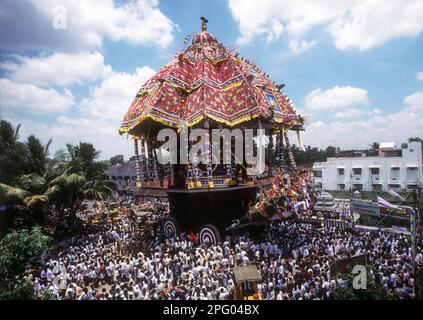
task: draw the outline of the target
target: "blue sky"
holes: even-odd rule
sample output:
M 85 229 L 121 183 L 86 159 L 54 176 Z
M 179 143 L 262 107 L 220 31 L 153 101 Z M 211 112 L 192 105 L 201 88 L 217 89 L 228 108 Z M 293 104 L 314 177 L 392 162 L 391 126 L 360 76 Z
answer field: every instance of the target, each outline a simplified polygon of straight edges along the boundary
M 200 32 L 200 16 L 205 15 L 209 21 L 208 28 L 226 47 L 235 47 L 243 57 L 254 61 L 278 83 L 286 83 L 285 91 L 294 101 L 299 111 L 309 117 L 303 140 L 305 144 L 322 147 L 335 144 L 343 148 L 366 146 L 374 141 L 394 141 L 399 144 L 410 136 L 423 136 L 423 2 L 418 0 L 392 1 L 332 0 L 299 1 L 273 0 L 252 1 L 246 0 L 217 0 L 211 1 L 189 0 L 176 1 L 166 0 L 95 0 L 91 1 L 21 0 L 2 0 L 0 4 L 0 117 L 22 124 L 22 139 L 32 132 L 45 141 L 53 136 L 52 152 L 62 147 L 68 142 L 90 141 L 103 151 L 101 157 L 106 158 L 121 152 L 127 157 L 133 153 L 131 141 L 116 134 L 119 123 L 139 87 L 157 70 L 171 60 L 177 51 L 182 49 L 185 35 Z

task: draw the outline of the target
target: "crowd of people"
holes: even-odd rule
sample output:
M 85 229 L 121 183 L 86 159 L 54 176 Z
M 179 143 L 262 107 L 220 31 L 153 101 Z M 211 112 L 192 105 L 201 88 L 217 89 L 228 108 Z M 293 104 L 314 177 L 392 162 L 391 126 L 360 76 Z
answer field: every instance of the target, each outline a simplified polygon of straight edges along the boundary
M 331 273 L 331 265 L 336 259 L 369 253 L 372 277 L 387 292 L 400 299 L 409 299 L 413 297 L 412 254 L 410 240 L 406 236 L 382 232 L 358 231 L 319 228 L 315 226 L 291 221 L 276 221 L 268 224 L 260 240 L 255 242 L 245 234 L 241 236 L 227 236 L 221 244 L 204 246 L 194 242 L 188 235 L 182 234 L 174 238 L 165 238 L 161 222 L 165 213 L 155 209 L 151 213 L 155 222 L 150 229 L 149 241 L 146 251 L 137 245 L 136 233 L 143 221 L 133 222 L 131 216 L 123 213 L 122 207 L 139 205 L 136 200 L 126 199 L 121 206 L 117 219 L 103 221 L 94 233 L 78 237 L 72 244 L 45 258 L 38 268 L 32 270 L 25 275 L 33 283 L 34 297 L 40 299 L 48 294 L 49 298 L 68 300 L 181 300 L 189 299 L 199 300 L 227 300 L 233 298 L 233 290 L 236 285 L 233 270 L 235 265 L 256 263 L 264 279 L 257 285 L 262 299 L 297 300 L 333 299 L 335 290 L 342 282 L 337 281 Z M 422 247 L 419 242 L 415 257 L 417 265 L 423 263 Z M 163 208 L 163 204 L 154 203 L 149 206 Z

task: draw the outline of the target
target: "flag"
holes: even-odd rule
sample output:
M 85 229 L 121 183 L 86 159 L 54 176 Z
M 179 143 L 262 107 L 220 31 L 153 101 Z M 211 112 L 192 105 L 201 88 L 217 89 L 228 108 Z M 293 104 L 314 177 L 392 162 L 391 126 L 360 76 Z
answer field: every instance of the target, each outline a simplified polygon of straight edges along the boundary
M 185 36 L 184 41 L 184 45 L 187 44 L 191 36 L 191 34 L 190 36 L 189 34 Z
M 380 207 L 389 208 L 394 209 L 401 210 L 401 208 L 397 206 L 392 204 L 379 196 L 377 198 L 377 202 Z
M 198 239 L 194 232 L 192 230 L 190 231 L 190 235 L 189 237 L 191 241 L 191 242 L 195 243 L 197 240 Z

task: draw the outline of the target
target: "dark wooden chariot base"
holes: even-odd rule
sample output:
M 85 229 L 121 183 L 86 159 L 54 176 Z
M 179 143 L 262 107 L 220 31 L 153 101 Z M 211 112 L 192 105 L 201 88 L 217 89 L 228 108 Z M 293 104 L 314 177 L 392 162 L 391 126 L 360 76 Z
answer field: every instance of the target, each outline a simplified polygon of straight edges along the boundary
M 209 189 L 195 189 L 191 190 L 183 189 L 167 189 L 170 206 L 170 211 L 177 221 L 182 232 L 198 231 L 203 226 L 207 224 L 211 224 L 218 228 L 222 236 L 226 227 L 230 225 L 234 219 L 238 219 L 245 215 L 248 211 L 250 202 L 255 203 L 255 200 L 258 186 L 239 186 L 232 187 Z

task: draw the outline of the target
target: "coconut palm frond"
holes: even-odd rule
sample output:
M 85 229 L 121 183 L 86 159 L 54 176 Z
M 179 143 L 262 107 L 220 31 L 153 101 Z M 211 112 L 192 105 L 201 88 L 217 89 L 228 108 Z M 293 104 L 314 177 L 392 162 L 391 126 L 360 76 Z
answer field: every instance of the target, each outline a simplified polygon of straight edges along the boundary
M 24 189 L 18 188 L 4 184 L 0 184 L 0 199 L 2 199 L 2 202 L 7 203 L 22 203 L 27 196 L 29 196 L 30 193 Z
M 45 195 L 50 198 L 51 197 L 55 194 L 61 191 L 61 189 L 59 185 L 53 185 L 49 187 L 44 194 Z
M 30 191 L 34 193 L 42 193 L 42 191 L 45 187 L 47 182 L 45 178 L 35 173 L 32 173 L 21 176 L 19 180 L 21 186 L 26 190 Z
M 48 202 L 48 197 L 45 195 L 33 195 L 35 196 L 30 196 L 25 198 L 23 202 L 28 208 L 32 208 L 40 205 L 45 204 Z
M 68 184 L 73 185 L 83 185 L 86 181 L 86 180 L 84 176 L 79 174 L 73 173 L 68 176 L 67 179 Z

